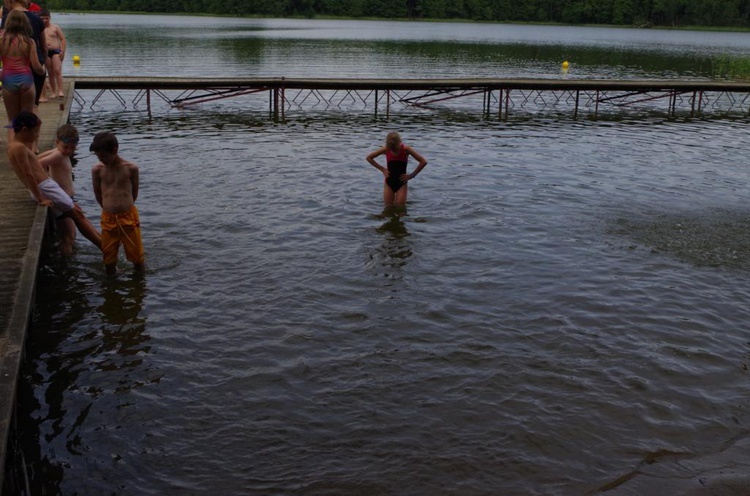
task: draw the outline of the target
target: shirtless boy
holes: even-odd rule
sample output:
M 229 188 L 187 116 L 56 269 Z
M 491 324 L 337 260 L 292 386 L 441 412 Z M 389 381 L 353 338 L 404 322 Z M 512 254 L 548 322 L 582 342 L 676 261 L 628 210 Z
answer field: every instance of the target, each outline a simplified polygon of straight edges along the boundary
M 56 133 L 55 148 L 45 152 L 39 156 L 40 163 L 54 181 L 73 199 L 75 194 L 73 179 L 71 158 L 75 152 L 79 139 L 78 129 L 68 123 L 58 128 Z M 63 255 L 72 255 L 76 232 L 76 228 L 72 219 L 67 216 L 61 216 L 56 219 L 56 224 L 60 239 L 59 248 Z
M 44 206 L 53 207 L 56 216 L 67 215 L 72 219 L 80 232 L 96 246 L 101 249 L 101 237 L 94 227 L 88 220 L 79 206 L 73 202 L 72 198 L 53 180 L 48 175 L 33 152 L 34 144 L 38 137 L 41 124 L 41 120 L 34 114 L 28 111 L 22 111 L 13 119 L 12 126 L 15 134 L 7 149 L 10 165 L 17 176 L 39 204 Z
M 63 88 L 62 64 L 64 59 L 66 48 L 66 40 L 62 29 L 57 25 L 52 23 L 50 14 L 47 10 L 41 9 L 40 16 L 45 26 L 44 33 L 46 39 L 48 56 L 47 61 L 48 80 L 52 93 L 52 98 L 64 96 Z
M 118 141 L 112 132 L 100 132 L 95 135 L 90 147 L 100 161 L 92 168 L 92 179 L 95 196 L 102 209 L 101 223 L 103 252 L 105 268 L 108 274 L 115 274 L 120 243 L 123 245 L 127 259 L 132 262 L 137 270 L 143 269 L 145 258 L 141 235 L 138 211 L 135 206 L 139 188 L 139 169 L 137 165 L 124 159 L 118 154 L 119 148 Z

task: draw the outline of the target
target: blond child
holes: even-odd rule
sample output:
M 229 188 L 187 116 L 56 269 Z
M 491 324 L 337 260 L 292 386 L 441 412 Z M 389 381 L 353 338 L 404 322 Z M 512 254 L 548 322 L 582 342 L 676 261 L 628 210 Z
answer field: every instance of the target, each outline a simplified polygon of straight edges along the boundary
M 416 176 L 427 164 L 427 160 L 411 147 L 403 143 L 398 132 L 391 132 L 387 134 L 385 146 L 369 154 L 366 158 L 368 162 L 382 173 L 385 179 L 383 196 L 385 205 L 405 206 L 407 201 L 408 182 Z M 407 164 L 409 155 L 413 157 L 418 161 L 418 166 L 411 174 L 407 174 Z M 381 155 L 386 155 L 386 166 L 381 165 L 374 159 Z
M 2 95 L 8 118 L 9 125 L 22 110 L 34 111 L 35 105 L 35 99 L 36 93 L 34 79 L 34 72 L 42 76 L 46 71 L 38 59 L 36 43 L 31 39 L 32 33 L 31 25 L 24 12 L 17 10 L 11 10 L 8 15 L 5 22 L 3 34 L 0 40 L 0 57 L 2 61 Z M 9 129 L 9 142 L 13 136 Z

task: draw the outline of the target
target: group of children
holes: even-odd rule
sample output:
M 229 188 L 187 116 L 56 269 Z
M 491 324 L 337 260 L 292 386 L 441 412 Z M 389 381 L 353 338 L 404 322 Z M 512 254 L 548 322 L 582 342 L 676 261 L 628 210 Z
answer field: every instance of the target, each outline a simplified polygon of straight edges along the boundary
M 77 229 L 103 252 L 105 269 L 108 274 L 115 274 L 120 244 L 124 247 L 125 255 L 137 269 L 142 269 L 145 262 L 138 211 L 135 205 L 139 189 L 139 166 L 119 156 L 119 146 L 116 136 L 109 131 L 96 134 L 89 148 L 100 161 L 92 168 L 92 180 L 95 197 L 101 208 L 101 235 L 85 216 L 78 204 L 74 202 L 74 192 L 71 158 L 75 152 L 79 141 L 79 134 L 74 126 L 66 124 L 57 129 L 54 148 L 37 156 L 34 152 L 34 144 L 38 139 L 41 121 L 33 112 L 21 111 L 12 122 L 14 136 L 8 147 L 8 156 L 13 170 L 38 203 L 53 209 L 59 234 L 59 249 L 65 255 L 72 254 Z M 369 154 L 365 159 L 384 175 L 383 199 L 386 205 L 404 206 L 407 200 L 408 184 L 427 164 L 427 160 L 411 147 L 403 143 L 397 131 L 387 134 L 385 145 Z M 410 155 L 419 162 L 413 172 L 407 174 L 407 163 Z M 385 167 L 375 159 L 383 154 L 387 158 Z
M 56 131 L 55 148 L 40 155 L 34 154 L 34 147 L 39 135 L 41 120 L 32 112 L 23 110 L 15 117 L 11 124 L 14 134 L 7 151 L 11 167 L 17 176 L 39 204 L 52 208 L 60 238 L 59 249 L 64 254 L 72 254 L 76 228 L 89 240 L 102 251 L 106 273 L 115 275 L 120 244 L 124 247 L 125 254 L 137 269 L 143 269 L 145 262 L 138 212 L 135 206 L 139 188 L 139 166 L 119 156 L 119 146 L 116 136 L 109 131 L 96 134 L 89 148 L 100 160 L 92 169 L 93 190 L 97 201 L 102 208 L 101 221 L 101 233 L 92 225 L 73 198 L 74 194 L 71 159 L 79 141 L 78 131 L 71 125 L 63 125 Z
M 50 13 L 42 9 L 38 12 L 32 12 L 28 7 L 27 0 L 6 0 L 1 8 L 2 15 L 0 25 L 0 59 L 2 63 L 2 92 L 5 109 L 10 123 L 23 110 L 36 110 L 40 102 L 48 100 L 44 93 L 52 92 L 52 99 L 64 96 L 63 88 L 62 65 L 67 45 L 63 30 L 57 25 L 52 23 Z M 13 132 L 8 132 L 10 140 Z

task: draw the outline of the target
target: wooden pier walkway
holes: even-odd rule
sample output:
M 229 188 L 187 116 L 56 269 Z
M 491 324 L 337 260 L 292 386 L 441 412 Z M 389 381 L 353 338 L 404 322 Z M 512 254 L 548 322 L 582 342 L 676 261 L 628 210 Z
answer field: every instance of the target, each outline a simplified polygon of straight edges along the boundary
M 35 282 L 40 252 L 44 235 L 48 208 L 39 206 L 29 198 L 29 194 L 10 168 L 5 150 L 7 145 L 7 133 L 4 128 L 0 134 L 0 232 L 0 335 L 0 493 L 2 493 L 8 436 L 10 431 L 15 405 L 16 386 L 23 357 L 27 328 L 34 300 Z M 47 150 L 53 146 L 56 129 L 68 120 L 72 96 L 72 83 L 67 83 L 65 99 L 56 99 L 40 104 L 40 116 L 42 126 L 39 143 L 40 149 Z
M 152 78 L 130 77 L 77 77 L 75 81 L 75 100 L 81 106 L 94 105 L 109 92 L 123 106 L 146 106 L 149 112 L 154 104 L 160 102 L 178 108 L 229 98 L 252 95 L 261 98 L 261 104 L 247 104 L 248 111 L 267 109 L 271 117 L 284 119 L 289 112 L 341 110 L 347 112 L 363 110 L 388 117 L 397 109 L 462 108 L 465 112 L 481 110 L 483 117 L 504 119 L 516 114 L 558 113 L 576 118 L 582 115 L 594 119 L 611 112 L 654 111 L 673 116 L 684 114 L 689 117 L 728 114 L 746 116 L 750 111 L 750 82 L 734 82 L 685 80 L 635 80 L 531 79 L 524 78 L 402 79 L 241 78 Z M 97 94 L 88 101 L 81 95 L 86 90 L 98 90 Z M 124 95 L 128 91 L 135 92 L 129 103 Z

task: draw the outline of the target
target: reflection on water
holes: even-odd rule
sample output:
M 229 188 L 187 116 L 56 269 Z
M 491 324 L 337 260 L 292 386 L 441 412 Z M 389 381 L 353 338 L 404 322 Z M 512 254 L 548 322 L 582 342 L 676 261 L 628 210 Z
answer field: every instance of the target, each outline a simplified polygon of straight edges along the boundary
M 715 70 L 713 62 L 731 56 L 743 57 L 749 47 L 747 37 L 740 33 L 723 33 L 628 29 L 447 23 L 344 21 L 278 19 L 214 19 L 185 16 L 136 16 L 91 14 L 56 17 L 83 63 L 74 66 L 67 57 L 63 72 L 70 75 L 127 76 L 292 77 L 390 77 L 410 78 L 429 77 L 559 77 L 562 60 L 571 61 L 570 78 L 712 78 Z M 164 73 L 164 59 L 181 63 L 169 63 L 169 74 Z M 190 56 L 180 54 L 189 46 Z
M 143 302 L 147 292 L 145 275 L 135 270 L 128 279 L 127 275 L 119 278 L 109 277 L 103 283 L 101 293 L 101 303 L 94 308 L 102 318 L 101 333 L 102 340 L 100 354 L 103 359 L 95 365 L 104 370 L 110 369 L 135 368 L 142 364 L 143 358 L 150 350 L 148 343 L 150 337 L 145 333 L 146 327 L 146 318 L 142 314 Z M 138 383 L 126 384 L 119 384 L 118 389 L 137 387 Z
M 404 221 L 407 214 L 407 206 L 386 206 L 380 215 L 372 216 L 383 223 L 376 228 L 381 240 L 379 247 L 373 249 L 370 255 L 370 262 L 374 263 L 384 271 L 384 275 L 389 278 L 399 278 L 402 270 L 412 256 L 412 244 L 409 238 L 410 234 Z
M 404 222 L 404 219 L 407 215 L 407 206 L 387 206 L 379 217 L 386 220 L 377 230 L 379 232 L 383 234 L 390 234 L 389 239 L 400 239 L 409 235 L 409 233 Z
M 19 418 L 17 428 L 11 437 L 7 486 L 11 494 L 66 494 L 61 488 L 67 458 L 56 453 L 84 456 L 93 448 L 86 441 L 93 426 L 96 432 L 117 426 L 109 425 L 109 420 L 97 420 L 103 412 L 96 409 L 108 404 L 117 409 L 129 406 L 132 391 L 148 383 L 158 383 L 158 378 L 150 377 L 144 360 L 150 351 L 147 319 L 143 313 L 144 301 L 148 292 L 146 277 L 136 272 L 132 276 L 106 277 L 96 280 L 89 279 L 77 260 L 59 256 L 53 246 L 46 248 L 47 257 L 40 266 L 37 284 L 37 301 L 43 301 L 46 312 L 34 314 L 29 331 L 29 345 L 41 359 L 37 361 L 26 361 L 23 369 L 24 379 L 19 386 L 19 401 L 28 404 L 36 414 L 31 418 Z M 89 328 L 86 322 L 99 322 Z M 75 416 L 69 416 L 69 411 L 77 412 Z M 38 422 L 47 427 L 40 430 Z

